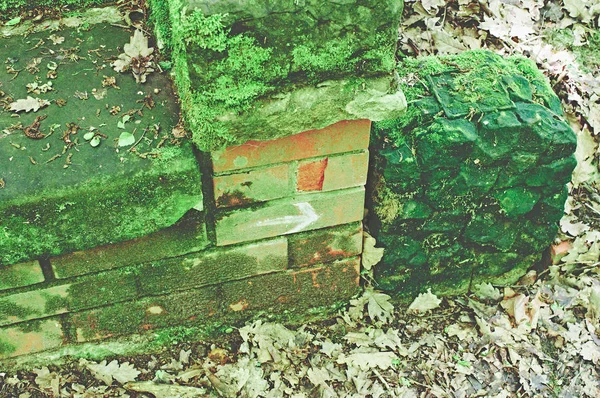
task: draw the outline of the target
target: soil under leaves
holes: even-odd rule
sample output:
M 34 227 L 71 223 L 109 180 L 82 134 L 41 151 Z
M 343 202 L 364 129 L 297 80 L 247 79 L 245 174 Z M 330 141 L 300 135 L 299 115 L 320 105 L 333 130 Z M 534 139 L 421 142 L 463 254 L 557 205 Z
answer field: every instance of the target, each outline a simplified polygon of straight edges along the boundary
M 524 0 L 519 3 L 498 0 L 466 1 L 421 0 L 406 3 L 400 50 L 406 55 L 455 53 L 470 48 L 489 48 L 504 54 L 521 53 L 534 59 L 551 80 L 566 109 L 580 143 L 577 152 L 578 164 L 570 186 L 571 194 L 552 255 L 555 264 L 538 271 L 531 271 L 514 286 L 477 285 L 469 296 L 438 298 L 427 292 L 410 305 L 391 306 L 389 297 L 370 288 L 334 319 L 293 328 L 278 324 L 258 321 L 211 341 L 174 343 L 160 354 L 108 359 L 98 363 L 86 359 L 15 374 L 0 373 L 0 396 L 5 397 L 256 397 L 525 397 L 600 397 L 600 179 L 598 175 L 598 145 L 600 129 L 600 82 L 598 61 L 598 20 L 599 4 L 577 0 L 547 3 L 537 0 Z M 567 29 L 573 33 L 557 39 L 557 30 Z

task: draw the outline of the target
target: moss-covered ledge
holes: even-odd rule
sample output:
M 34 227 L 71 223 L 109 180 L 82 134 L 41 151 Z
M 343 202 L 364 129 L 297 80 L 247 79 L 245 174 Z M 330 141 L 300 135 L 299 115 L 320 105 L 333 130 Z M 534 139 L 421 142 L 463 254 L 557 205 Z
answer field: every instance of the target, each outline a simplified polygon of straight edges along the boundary
M 352 0 L 348 1 L 290 0 L 278 1 L 258 0 L 246 2 L 192 0 L 150 0 L 151 19 L 154 23 L 159 41 L 172 56 L 172 66 L 186 121 L 193 134 L 194 141 L 202 150 L 213 150 L 251 140 L 266 140 L 324 127 L 339 121 L 360 119 L 383 120 L 398 117 L 407 106 L 393 76 L 398 27 L 403 5 L 402 0 Z
M 116 73 L 110 65 L 130 38 L 131 31 L 106 23 L 0 39 L 0 51 L 8 56 L 7 67 L 0 70 L 0 165 L 0 266 L 45 256 L 51 256 L 139 237 L 173 224 L 192 208 L 202 209 L 200 172 L 190 143 L 184 143 L 177 128 L 179 110 L 168 74 L 152 73 L 144 85 L 137 84 L 132 74 Z M 39 109 L 23 110 L 15 102 L 29 97 L 41 100 Z M 124 132 L 133 134 L 133 138 L 119 139 Z

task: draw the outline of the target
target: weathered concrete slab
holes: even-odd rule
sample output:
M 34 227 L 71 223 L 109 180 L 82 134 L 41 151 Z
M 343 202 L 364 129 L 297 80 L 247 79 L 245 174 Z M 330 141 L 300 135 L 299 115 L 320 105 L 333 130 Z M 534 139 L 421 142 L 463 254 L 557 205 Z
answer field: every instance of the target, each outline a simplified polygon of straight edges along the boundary
M 145 84 L 137 84 L 132 73 L 116 73 L 110 64 L 129 40 L 132 32 L 106 23 L 75 28 L 34 33 L 30 35 L 0 38 L 0 51 L 6 55 L 6 66 L 0 72 L 0 205 L 0 264 L 9 264 L 37 257 L 59 254 L 138 237 L 173 224 L 192 208 L 202 209 L 200 174 L 190 145 L 172 144 L 180 140 L 171 133 L 178 120 L 178 111 L 170 80 L 166 74 L 151 73 Z M 133 143 L 119 147 L 119 138 L 123 132 L 133 133 Z

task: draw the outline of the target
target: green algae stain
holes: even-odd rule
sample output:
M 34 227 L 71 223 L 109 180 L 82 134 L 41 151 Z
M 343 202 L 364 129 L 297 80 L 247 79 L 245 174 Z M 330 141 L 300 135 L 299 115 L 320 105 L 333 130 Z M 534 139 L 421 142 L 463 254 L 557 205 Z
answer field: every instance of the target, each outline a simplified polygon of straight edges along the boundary
M 43 315 L 42 312 L 32 308 L 14 303 L 14 302 L 9 299 L 0 299 L 0 319 L 5 320 L 13 319 L 18 320 L 27 319 L 36 316 Z

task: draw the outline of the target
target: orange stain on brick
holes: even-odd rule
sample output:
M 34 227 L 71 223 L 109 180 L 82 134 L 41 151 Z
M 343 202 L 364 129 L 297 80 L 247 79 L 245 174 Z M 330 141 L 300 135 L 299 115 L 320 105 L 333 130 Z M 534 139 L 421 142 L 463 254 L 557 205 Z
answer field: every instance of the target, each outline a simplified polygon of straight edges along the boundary
M 325 173 L 328 163 L 328 158 L 317 161 L 302 163 L 299 165 L 297 175 L 297 191 L 321 191 L 323 188 Z
M 267 141 L 249 141 L 242 145 L 230 147 L 224 150 L 212 153 L 214 171 L 218 173 L 226 171 L 291 161 L 315 157 L 367 149 L 369 141 L 371 122 L 365 119 L 350 121 L 342 121 L 321 129 L 308 131 L 294 135 Z M 239 157 L 245 157 L 244 162 L 240 161 Z

